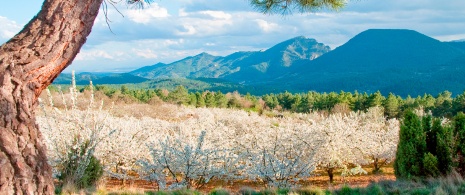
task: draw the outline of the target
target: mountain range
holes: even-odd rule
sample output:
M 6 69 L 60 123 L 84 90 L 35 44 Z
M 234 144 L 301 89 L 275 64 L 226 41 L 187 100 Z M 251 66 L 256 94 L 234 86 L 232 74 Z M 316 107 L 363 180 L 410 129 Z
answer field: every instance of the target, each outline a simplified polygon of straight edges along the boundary
M 215 56 L 205 53 L 185 58 L 169 64 L 159 63 L 122 74 L 100 74 L 86 73 L 78 74 L 77 79 L 78 84 L 85 83 L 91 80 L 96 84 L 111 84 L 140 83 L 141 86 L 154 88 L 162 86 L 166 87 L 182 84 L 193 90 L 213 90 L 249 92 L 258 95 L 265 93 L 274 93 L 286 91 L 296 92 L 317 91 L 321 92 L 344 91 L 374 92 L 379 90 L 384 94 L 391 92 L 402 96 L 411 95 L 436 94 L 445 90 L 450 91 L 454 94 L 461 94 L 465 88 L 465 41 L 447 42 L 442 42 L 413 30 L 393 29 L 370 29 L 357 35 L 344 44 L 332 50 L 328 46 L 313 39 L 300 36 L 280 43 L 264 51 L 237 52 L 227 56 Z M 69 84 L 70 76 L 62 73 L 53 83 L 58 84 Z

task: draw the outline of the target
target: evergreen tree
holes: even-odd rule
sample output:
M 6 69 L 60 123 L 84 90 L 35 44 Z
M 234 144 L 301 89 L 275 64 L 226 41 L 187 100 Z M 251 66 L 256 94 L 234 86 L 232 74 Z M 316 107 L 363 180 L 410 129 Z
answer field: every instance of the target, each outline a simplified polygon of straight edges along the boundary
M 216 102 L 216 106 L 220 108 L 226 108 L 228 104 L 228 100 L 224 94 L 219 91 L 215 93 L 215 97 L 214 97 Z
M 195 95 L 197 100 L 197 104 L 196 107 L 205 107 L 205 100 L 202 94 L 198 92 L 196 92 Z
M 386 116 L 389 118 L 394 118 L 398 116 L 399 110 L 399 103 L 397 97 L 391 93 L 390 92 L 388 96 L 385 100 L 383 105 L 384 105 L 385 116 Z
M 354 95 L 354 106 L 353 110 L 356 111 L 366 111 L 367 107 L 367 103 L 368 97 L 367 93 L 361 94 L 360 94 L 357 92 L 355 92 Z
M 120 89 L 121 90 L 121 94 L 129 94 L 129 90 L 127 86 L 126 85 L 122 85 Z
M 411 178 L 417 176 L 422 176 L 423 170 L 423 161 L 426 148 L 426 143 L 424 134 L 422 129 L 422 125 L 420 120 L 418 116 L 409 109 L 404 115 L 403 120 L 401 124 L 399 136 L 399 141 L 396 154 L 396 158 L 394 164 L 394 168 L 396 177 L 401 178 Z
M 188 92 L 186 88 L 182 86 L 177 86 L 174 91 L 170 92 L 168 95 L 168 100 L 173 103 L 175 103 L 179 105 L 185 105 L 190 101 Z
M 304 95 L 303 94 L 301 102 L 298 107 L 297 111 L 303 113 L 308 113 L 312 110 L 313 106 L 313 105 L 315 101 L 313 93 L 308 93 Z
M 197 98 L 195 93 L 189 93 L 189 99 L 188 104 L 193 106 L 197 106 Z
M 291 106 L 291 110 L 294 112 L 298 112 L 300 105 L 302 102 L 302 98 L 301 94 L 295 94 L 293 100 L 293 102 Z
M 291 110 L 292 106 L 294 103 L 294 95 L 291 93 L 286 91 L 285 93 L 281 94 L 278 95 L 278 99 L 279 103 L 282 107 L 283 109 L 287 110 Z
M 208 90 L 205 95 L 205 103 L 206 107 L 216 107 L 216 102 L 214 96 L 215 95 L 211 92 L 208 92 Z
M 425 134 L 425 138 L 426 142 L 427 150 L 428 151 L 434 155 L 436 155 L 437 137 L 437 132 L 433 131 L 432 128 L 432 116 L 428 114 L 426 114 L 422 119 L 422 127 L 423 131 Z
M 454 122 L 453 126 L 454 128 L 453 133 L 455 137 L 455 154 L 458 161 L 457 169 L 462 176 L 464 176 L 465 174 L 465 114 L 461 112 L 459 112 L 454 118 Z
M 381 91 L 378 91 L 372 94 L 368 97 L 368 106 L 371 107 L 382 106 L 382 105 L 384 98 L 380 92 Z
M 265 103 L 266 106 L 272 110 L 278 106 L 279 104 L 277 97 L 273 94 L 268 94 L 270 95 L 264 95 L 262 98 Z
M 436 155 L 438 163 L 438 168 L 441 174 L 446 175 L 450 173 L 452 169 L 453 165 L 452 156 L 452 146 L 453 140 L 452 133 L 452 129 L 447 127 L 443 127 L 441 123 L 441 120 L 437 118 L 433 120 L 432 130 L 436 135 L 436 140 L 437 140 L 435 144 L 436 145 L 434 153 Z

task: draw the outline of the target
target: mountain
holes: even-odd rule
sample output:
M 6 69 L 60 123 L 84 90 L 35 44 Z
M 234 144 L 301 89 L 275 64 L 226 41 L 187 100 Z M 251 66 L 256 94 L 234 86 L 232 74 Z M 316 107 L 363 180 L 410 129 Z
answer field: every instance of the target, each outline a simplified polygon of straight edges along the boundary
M 463 41 L 457 41 L 445 42 L 452 46 L 465 51 L 465 40 L 461 40 Z
M 159 63 L 151 66 L 146 66 L 125 74 L 107 75 L 77 74 L 78 83 L 88 84 L 88 80 L 92 79 L 96 83 L 107 84 L 140 83 L 137 85 L 151 88 L 164 87 L 171 88 L 176 85 L 184 85 L 193 90 L 237 90 L 249 92 L 258 95 L 266 93 L 274 93 L 286 91 L 295 92 L 317 91 L 321 92 L 344 91 L 374 92 L 379 90 L 384 94 L 391 92 L 403 96 L 412 95 L 435 94 L 447 90 L 455 94 L 461 94 L 465 88 L 465 42 L 461 41 L 447 42 L 442 42 L 413 30 L 395 29 L 371 29 L 360 33 L 341 46 L 332 50 L 327 46 L 313 39 L 302 37 L 296 37 L 280 43 L 264 51 L 237 52 L 226 56 L 214 56 L 207 53 L 203 53 L 168 64 Z M 60 76 L 54 83 L 66 82 L 70 84 L 70 76 Z
M 292 69 L 297 70 L 301 68 L 294 65 L 297 64 L 302 64 L 300 61 L 309 62 L 317 58 L 330 51 L 330 47 L 318 42 L 314 39 L 311 39 L 300 36 L 280 43 L 263 52 L 256 52 L 249 56 L 235 63 L 235 66 L 239 68 L 239 70 L 231 74 L 222 77 L 227 80 L 244 83 L 251 83 L 278 78 L 283 75 L 283 73 L 291 71 Z
M 299 70 L 294 70 L 288 73 L 281 79 L 262 84 L 273 85 L 279 84 L 281 89 L 291 89 L 295 91 L 306 91 L 310 90 L 323 91 L 356 91 L 373 92 L 379 90 L 384 93 L 393 92 L 399 95 L 416 95 L 426 93 L 436 94 L 445 90 L 452 90 L 456 93 L 461 93 L 465 87 L 459 82 L 465 82 L 465 78 L 461 78 L 465 72 L 465 51 L 459 48 L 411 30 L 376 29 L 362 32 L 341 46 L 311 62 L 305 62 L 305 65 L 301 65 Z
M 213 56 L 207 53 L 202 53 L 196 56 L 188 57 L 170 64 L 165 64 L 159 63 L 151 66 L 147 66 L 130 72 L 130 74 L 150 79 L 181 78 L 224 78 L 225 80 L 237 82 L 248 82 L 254 80 L 272 79 L 289 70 L 295 62 L 302 60 L 310 61 L 330 51 L 329 47 L 313 39 L 309 39 L 301 36 L 283 42 L 265 51 L 237 52 L 224 57 L 218 56 Z
M 180 78 L 192 77 L 191 75 L 203 70 L 208 69 L 208 67 L 214 66 L 214 61 L 222 57 L 213 56 L 207 53 L 202 53 L 195 56 L 185 58 L 181 60 L 174 62 L 170 64 L 161 64 L 161 63 L 148 67 L 143 67 L 133 71 L 129 73 L 131 74 L 150 79 Z

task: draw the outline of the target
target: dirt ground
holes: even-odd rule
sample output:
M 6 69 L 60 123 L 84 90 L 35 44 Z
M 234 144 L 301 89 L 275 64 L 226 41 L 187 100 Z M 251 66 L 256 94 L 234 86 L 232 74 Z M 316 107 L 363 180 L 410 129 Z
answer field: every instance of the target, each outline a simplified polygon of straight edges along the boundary
M 370 174 L 350 176 L 344 178 L 339 175 L 341 174 L 336 171 L 333 184 L 329 183 L 329 177 L 323 173 L 311 177 L 307 180 L 299 184 L 302 188 L 311 187 L 317 187 L 321 189 L 337 189 L 344 185 L 348 185 L 352 187 L 364 187 L 368 185 L 372 182 L 376 182 L 384 180 L 396 180 L 392 167 L 382 167 L 383 172 L 380 174 L 371 174 L 371 168 L 364 168 Z M 108 179 L 105 183 L 105 188 L 110 191 L 127 189 L 139 191 L 157 191 L 157 184 L 154 182 L 150 182 L 139 180 L 124 181 L 113 179 Z M 202 192 L 209 192 L 216 188 L 221 188 L 226 189 L 231 192 L 236 192 L 245 187 L 252 188 L 258 190 L 265 188 L 261 183 L 245 180 L 228 182 L 224 181 L 213 181 L 198 190 Z

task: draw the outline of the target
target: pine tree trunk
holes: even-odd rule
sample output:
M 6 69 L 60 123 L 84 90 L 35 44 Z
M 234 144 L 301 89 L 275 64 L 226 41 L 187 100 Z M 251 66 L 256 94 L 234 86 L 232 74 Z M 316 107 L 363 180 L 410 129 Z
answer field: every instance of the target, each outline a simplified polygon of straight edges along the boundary
M 46 149 L 41 134 L 36 123 L 34 111 L 37 106 L 37 100 L 39 95 L 74 59 L 90 32 L 103 0 L 77 0 L 73 1 L 63 0 L 46 0 L 37 16 L 28 23 L 21 32 L 0 47 L 0 171 L 0 194 L 53 194 L 54 190 L 51 167 L 47 164 Z

